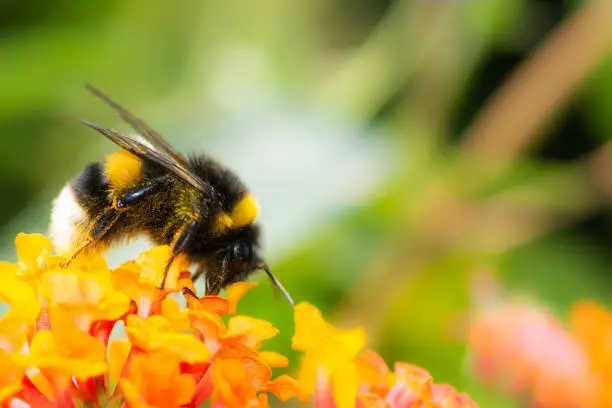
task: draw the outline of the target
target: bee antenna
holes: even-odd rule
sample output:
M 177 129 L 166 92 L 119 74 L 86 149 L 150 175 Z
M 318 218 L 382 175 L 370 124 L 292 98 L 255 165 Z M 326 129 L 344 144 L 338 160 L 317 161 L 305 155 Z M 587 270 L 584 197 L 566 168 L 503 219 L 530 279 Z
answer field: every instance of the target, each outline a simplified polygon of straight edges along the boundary
M 291 306 L 291 307 L 295 307 L 295 304 L 290 294 L 289 293 L 280 282 L 273 274 L 266 263 L 262 263 L 261 265 L 261 269 L 263 269 L 266 273 L 276 288 L 278 288 L 283 294 Z

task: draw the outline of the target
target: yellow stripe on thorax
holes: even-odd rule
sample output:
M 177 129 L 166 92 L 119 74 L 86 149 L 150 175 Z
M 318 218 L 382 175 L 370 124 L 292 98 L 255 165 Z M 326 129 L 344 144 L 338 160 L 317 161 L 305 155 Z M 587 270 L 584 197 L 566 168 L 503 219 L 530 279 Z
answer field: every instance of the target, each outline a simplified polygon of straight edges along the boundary
M 253 195 L 247 194 L 239 201 L 236 204 L 233 208 L 230 214 L 222 213 L 218 215 L 215 221 L 215 229 L 217 233 L 222 233 L 227 230 L 241 228 L 254 222 L 259 212 L 259 207 L 257 202 Z
M 123 188 L 134 184 L 141 179 L 141 170 L 142 162 L 139 158 L 124 150 L 120 150 L 107 156 L 105 160 L 105 172 L 111 185 L 115 188 Z

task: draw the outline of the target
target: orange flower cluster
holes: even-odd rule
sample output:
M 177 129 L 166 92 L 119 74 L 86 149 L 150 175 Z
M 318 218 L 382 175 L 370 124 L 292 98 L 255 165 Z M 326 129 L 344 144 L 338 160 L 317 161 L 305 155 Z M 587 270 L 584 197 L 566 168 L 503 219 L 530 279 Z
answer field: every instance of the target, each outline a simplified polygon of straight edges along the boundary
M 570 330 L 566 329 L 556 317 L 541 307 L 523 302 L 509 302 L 479 312 L 471 325 L 469 340 L 476 372 L 483 381 L 497 385 L 502 384 L 507 392 L 512 395 L 528 396 L 536 406 L 545 408 L 602 407 L 612 407 L 612 313 L 592 302 L 579 302 L 572 308 Z
M 75 407 L 79 406 L 140 408 L 157 407 L 198 407 L 205 403 L 214 408 L 267 407 L 270 394 L 283 401 L 296 397 L 304 402 L 312 398 L 317 407 L 436 407 L 445 408 L 476 407 L 473 402 L 449 386 L 433 384 L 430 376 L 420 368 L 398 363 L 393 374 L 378 355 L 370 351 L 362 352 L 366 337 L 361 329 L 340 331 L 325 322 L 316 308 L 304 302 L 295 307 L 296 332 L 293 347 L 305 353 L 297 380 L 285 374 L 273 379 L 272 368 L 288 366 L 287 358 L 275 352 L 261 350 L 263 342 L 278 333 L 268 321 L 235 314 L 238 301 L 253 284 L 239 282 L 228 288 L 226 298 L 210 296 L 199 299 L 186 294 L 187 307 L 182 307 L 172 295 L 186 288 L 193 289 L 186 259 L 178 259 L 170 270 L 167 289 L 158 289 L 162 272 L 170 254 L 168 246 L 156 247 L 111 271 L 101 257 L 94 255 L 79 257 L 66 268 L 61 267 L 64 258 L 53 256 L 51 243 L 44 236 L 20 234 L 16 240 L 18 264 L 0 263 L 0 300 L 10 307 L 0 319 L 0 407 Z

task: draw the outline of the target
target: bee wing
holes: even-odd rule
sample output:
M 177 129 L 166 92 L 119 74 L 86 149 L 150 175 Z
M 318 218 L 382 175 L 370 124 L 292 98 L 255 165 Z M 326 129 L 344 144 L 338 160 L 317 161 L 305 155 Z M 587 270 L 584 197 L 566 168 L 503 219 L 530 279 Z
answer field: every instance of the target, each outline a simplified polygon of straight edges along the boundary
M 188 162 L 186 158 L 175 149 L 158 133 L 153 129 L 144 121 L 131 113 L 117 102 L 90 84 L 84 85 L 92 94 L 105 102 L 115 110 L 125 122 L 126 122 L 158 151 L 162 152 L 174 161 L 181 165 L 184 169 L 188 167 Z
M 144 160 L 149 160 L 159 165 L 174 175 L 202 193 L 209 194 L 213 192 L 214 188 L 206 183 L 197 176 L 192 173 L 181 164 L 171 157 L 131 138 L 125 136 L 114 130 L 104 128 L 89 122 L 74 118 L 70 118 L 77 122 L 95 130 L 125 150 Z

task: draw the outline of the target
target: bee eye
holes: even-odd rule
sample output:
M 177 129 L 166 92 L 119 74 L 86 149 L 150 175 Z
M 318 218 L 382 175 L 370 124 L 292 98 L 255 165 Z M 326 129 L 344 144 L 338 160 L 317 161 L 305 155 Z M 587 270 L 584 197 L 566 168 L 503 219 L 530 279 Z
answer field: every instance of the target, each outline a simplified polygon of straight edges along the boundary
M 247 244 L 241 243 L 235 245 L 233 249 L 233 253 L 234 259 L 244 261 L 246 261 L 250 260 L 251 256 L 251 246 Z

